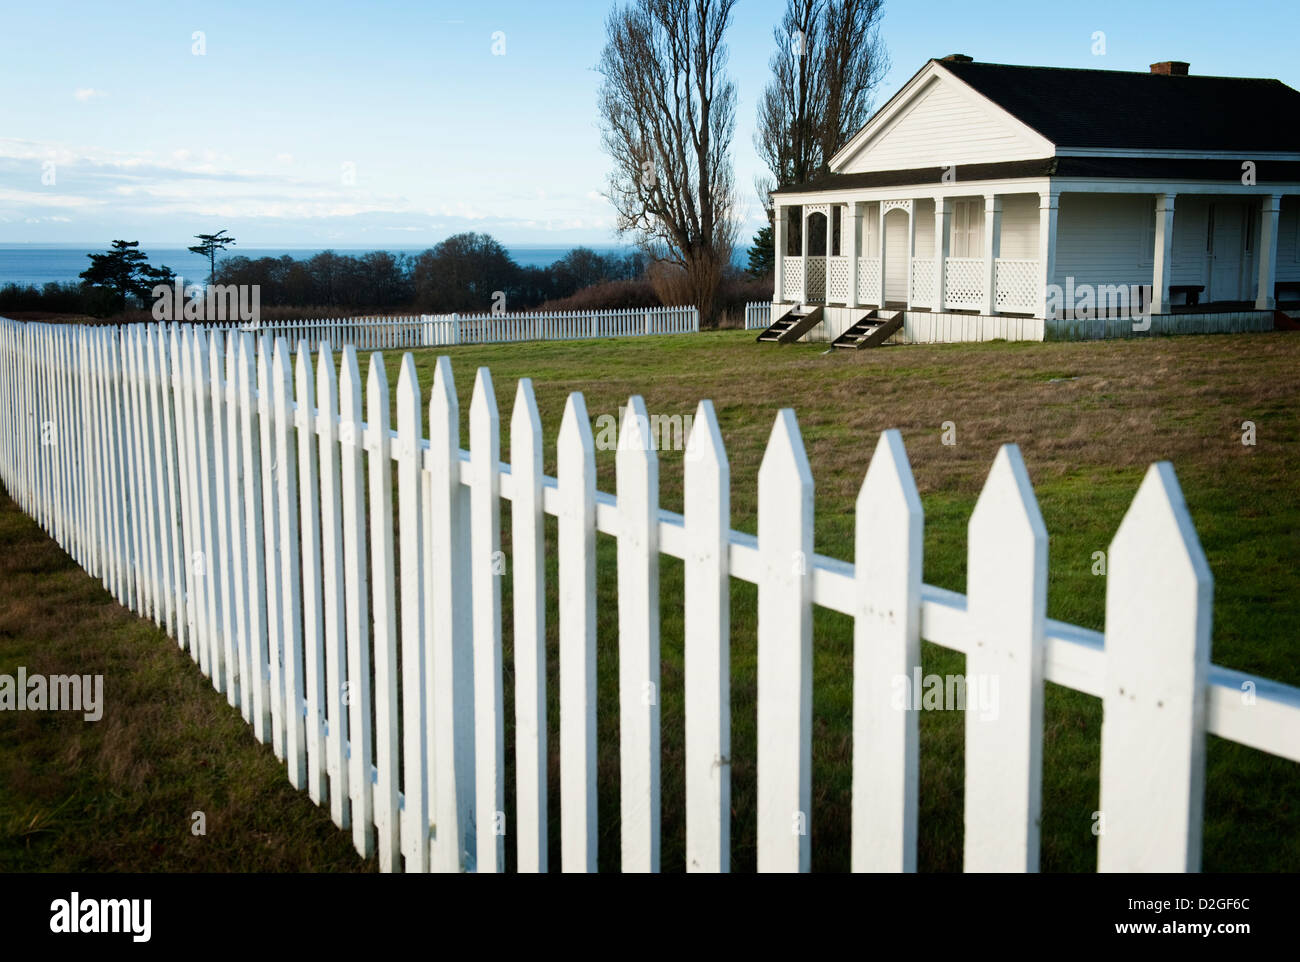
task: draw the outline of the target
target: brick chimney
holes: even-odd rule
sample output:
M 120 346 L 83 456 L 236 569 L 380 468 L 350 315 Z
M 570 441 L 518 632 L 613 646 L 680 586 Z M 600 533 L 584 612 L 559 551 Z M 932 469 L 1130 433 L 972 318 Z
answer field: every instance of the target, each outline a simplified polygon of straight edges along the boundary
M 951 54 L 941 58 L 943 61 L 954 62 L 968 63 L 973 61 L 973 58 L 964 54 Z
M 1178 61 L 1166 61 L 1155 63 L 1150 65 L 1150 70 L 1152 74 L 1172 76 L 1187 76 L 1189 69 L 1189 63 Z

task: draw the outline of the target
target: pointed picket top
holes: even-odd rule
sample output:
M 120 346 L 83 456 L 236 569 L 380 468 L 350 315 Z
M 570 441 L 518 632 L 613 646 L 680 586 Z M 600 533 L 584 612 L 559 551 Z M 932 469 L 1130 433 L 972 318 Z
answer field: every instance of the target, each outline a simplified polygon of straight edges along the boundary
M 1119 588 L 1128 583 L 1136 587 L 1141 597 L 1151 596 L 1154 585 L 1167 584 L 1212 591 L 1213 577 L 1172 464 L 1165 461 L 1150 466 L 1110 545 L 1108 560 L 1108 589 L 1114 590 L 1117 563 L 1133 575 L 1129 582 L 1119 579 Z
M 710 400 L 701 400 L 697 406 L 696 414 L 692 422 L 692 429 L 686 445 L 684 470 L 689 474 L 693 465 L 709 466 L 706 474 L 712 476 L 729 470 L 729 463 L 713 404 Z
M 420 388 L 418 376 L 413 355 L 408 352 L 403 355 L 400 365 L 397 392 L 397 427 L 399 434 L 399 443 L 406 444 L 408 439 L 419 439 L 422 435 L 422 417 Z M 418 454 L 418 440 L 417 447 L 410 450 L 403 450 L 402 454 L 412 458 Z
M 310 348 L 305 340 L 299 340 L 296 352 L 295 373 L 296 396 L 299 401 L 296 423 L 299 428 L 315 430 L 314 418 L 316 413 L 317 400 L 315 396 L 316 381 L 313 375 L 313 371 Z
M 1206 687 L 1210 661 L 1213 578 L 1171 464 L 1162 461 L 1150 467 L 1111 544 L 1108 557 L 1101 760 L 1099 871 L 1199 871 L 1201 862 L 1205 760 Z
M 278 397 L 282 391 L 292 398 L 293 384 L 292 359 L 287 339 L 280 337 L 274 341 L 273 366 L 273 394 Z
M 474 439 L 479 438 L 490 447 L 491 451 L 488 455 L 488 468 L 494 468 L 499 461 L 499 431 L 493 429 L 498 423 L 498 409 L 490 370 L 486 367 L 478 367 L 471 399 L 469 416 L 471 437 L 471 447 L 475 449 Z
M 625 464 L 631 469 L 633 465 L 654 463 L 657 459 L 655 454 L 649 416 L 643 398 L 639 395 L 632 395 L 624 411 L 620 428 L 616 461 L 620 467 Z
M 856 502 L 856 513 L 859 535 L 866 534 L 874 540 L 879 539 L 878 526 L 891 524 L 895 519 L 912 519 L 922 517 L 922 505 L 901 434 L 896 428 L 881 432 Z M 865 532 L 863 525 L 871 521 Z M 872 553 L 870 557 L 877 557 L 881 553 Z
M 226 350 L 223 336 L 221 332 L 217 331 L 212 334 L 209 346 L 209 384 L 223 383 L 225 379 L 226 368 L 225 359 Z M 220 470 L 225 467 L 219 465 L 216 469 Z M 224 401 L 224 396 L 220 399 Z
M 758 483 L 761 490 L 766 482 L 779 484 L 781 478 L 786 478 L 811 491 L 813 479 L 794 409 L 784 408 L 778 411 L 758 472 Z
M 1008 538 L 1020 534 L 1028 538 L 1041 539 L 1046 544 L 1047 532 L 1018 444 L 1004 444 L 998 452 L 969 522 L 969 532 L 973 543 L 977 530 L 989 537 L 1001 530 Z
M 510 424 L 511 442 L 511 464 L 523 461 L 531 463 L 541 450 L 541 422 L 531 378 L 521 378 L 518 383 Z
M 317 404 L 328 417 L 333 418 L 338 413 L 338 380 L 333 356 L 328 341 L 322 342 L 317 353 L 316 372 L 316 396 Z
M 581 471 L 584 464 L 590 464 L 594 476 L 594 440 L 585 401 L 581 392 L 571 392 L 567 399 L 557 439 L 559 465 L 568 465 L 571 469 Z
M 450 358 L 444 355 L 436 358 L 434 381 L 430 402 L 430 441 L 434 450 L 440 450 L 452 443 L 445 438 L 449 426 L 454 435 L 457 447 L 459 442 L 459 405 Z
M 388 430 L 391 424 L 389 386 L 382 352 L 373 352 L 370 356 L 368 371 L 366 393 L 367 409 L 369 413 L 369 427 L 374 434 L 373 446 L 376 451 L 384 447 L 385 438 L 383 432 Z

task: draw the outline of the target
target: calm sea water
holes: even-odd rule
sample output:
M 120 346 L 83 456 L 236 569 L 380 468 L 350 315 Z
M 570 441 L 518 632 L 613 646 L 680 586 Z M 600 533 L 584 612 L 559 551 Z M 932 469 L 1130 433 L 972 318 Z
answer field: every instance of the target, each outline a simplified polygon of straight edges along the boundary
M 82 246 L 58 244 L 0 244 L 0 286 L 11 283 L 40 285 L 49 282 L 77 282 L 80 274 L 90 263 L 86 254 L 103 252 L 106 248 L 94 249 Z M 165 265 L 189 281 L 201 283 L 206 281 L 209 270 L 208 260 L 185 249 L 148 247 L 142 243 L 141 248 L 154 266 Z M 519 265 L 544 267 L 563 257 L 571 249 L 566 247 L 507 247 L 508 252 Z M 305 260 L 324 249 L 284 248 L 235 248 L 227 253 L 251 258 L 289 256 Z M 628 252 L 626 248 L 592 246 L 600 254 L 620 254 Z M 337 253 L 358 256 L 372 249 L 329 248 Z M 404 248 L 385 248 L 392 253 L 419 253 L 428 247 Z

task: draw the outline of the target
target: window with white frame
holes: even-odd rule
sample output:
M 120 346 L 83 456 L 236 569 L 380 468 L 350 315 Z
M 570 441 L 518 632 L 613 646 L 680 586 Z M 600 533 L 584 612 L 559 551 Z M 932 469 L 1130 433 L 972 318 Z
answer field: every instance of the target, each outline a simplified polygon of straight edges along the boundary
M 950 256 L 961 258 L 977 258 L 983 256 L 983 238 L 984 202 L 981 198 L 974 200 L 957 200 L 953 204 Z

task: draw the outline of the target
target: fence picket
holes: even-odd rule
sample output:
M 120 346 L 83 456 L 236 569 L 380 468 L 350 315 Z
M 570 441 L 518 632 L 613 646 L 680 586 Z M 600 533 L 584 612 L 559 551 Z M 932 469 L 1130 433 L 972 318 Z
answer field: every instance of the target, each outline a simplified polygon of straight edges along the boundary
M 402 704 L 404 822 L 402 829 L 402 851 L 407 872 L 427 872 L 430 866 L 429 815 L 427 663 L 425 602 L 422 438 L 423 434 L 420 389 L 413 356 L 409 352 L 402 357 L 397 390 L 398 460 L 398 493 L 401 552 L 400 565 L 401 590 Z
M 499 465 L 500 461 L 499 416 L 491 377 L 486 368 L 478 369 L 470 405 L 471 506 L 470 510 L 471 572 L 471 596 L 473 627 L 473 656 L 477 842 L 476 867 L 478 872 L 504 872 L 504 722 L 501 635 L 501 578 L 504 574 L 504 556 L 500 551 Z
M 268 333 L 258 339 L 257 361 L 259 426 L 260 431 L 266 590 L 266 623 L 273 750 L 278 760 L 285 761 L 285 729 L 283 607 L 285 603 L 282 590 L 283 567 L 278 482 L 283 466 L 277 457 L 275 417 L 275 384 L 273 344 Z
M 348 704 L 344 694 L 348 661 L 343 529 L 343 507 L 340 486 L 339 391 L 334 359 L 329 344 L 321 343 L 316 367 L 319 426 L 322 597 L 324 604 L 325 663 L 324 669 L 327 694 L 322 710 L 326 712 L 325 731 L 331 817 L 339 829 L 351 829 L 348 758 Z
M 366 394 L 368 408 L 367 445 L 369 470 L 370 544 L 371 575 L 375 590 L 372 595 L 375 725 L 375 763 L 377 771 L 374 794 L 375 819 L 381 871 L 394 871 L 401 863 L 398 788 L 399 781 L 397 649 L 397 618 L 393 548 L 392 470 L 389 390 L 381 353 L 371 354 Z
M 758 868 L 760 872 L 808 872 L 810 865 L 809 831 L 811 800 L 811 692 L 812 670 L 810 566 L 813 552 L 813 482 L 794 412 L 784 408 L 778 412 L 758 474 L 758 547 L 760 558 L 758 589 Z
M 730 487 L 729 465 L 712 402 L 699 402 L 685 457 L 684 474 L 684 524 L 687 542 L 684 576 L 686 774 L 686 866 L 688 872 L 727 872 L 730 868 L 730 784 L 731 762 L 730 729 L 730 575 L 729 571 Z
M 429 409 L 430 483 L 427 553 L 432 649 L 429 661 L 428 698 L 433 717 L 430 775 L 435 825 L 432 866 L 436 872 L 459 872 L 468 868 L 476 842 L 473 819 L 474 804 L 472 736 L 473 704 L 472 640 L 466 631 L 467 558 L 459 549 L 465 526 L 461 479 L 459 406 L 450 364 L 445 356 L 438 358 Z
M 355 348 L 348 346 L 343 351 L 339 385 L 341 473 L 345 570 L 347 672 L 345 703 L 349 708 L 349 784 L 354 847 L 364 857 L 371 857 L 376 847 L 372 825 L 375 805 L 372 776 L 371 669 L 366 526 L 365 443 L 360 376 Z
M 530 378 L 519 379 L 510 428 L 512 489 L 513 639 L 515 659 L 516 816 L 517 866 L 520 872 L 547 872 L 547 760 L 545 523 L 543 492 L 542 427 Z
M 660 672 L 659 627 L 658 463 L 644 399 L 633 395 L 625 411 L 616 456 L 616 491 L 620 525 L 617 562 L 618 587 L 621 814 L 622 871 L 627 872 L 658 872 L 660 867 Z
M 298 452 L 294 436 L 293 374 L 289 343 L 282 337 L 275 340 L 271 375 L 274 416 L 277 510 L 279 526 L 282 668 L 284 697 L 285 752 L 290 783 L 296 788 L 304 788 L 307 778 L 304 715 L 305 706 L 299 523 L 297 471 Z
M 254 391 L 256 359 L 253 334 L 243 333 L 239 342 L 238 383 L 240 406 L 245 528 L 243 544 L 247 569 L 247 625 L 249 636 L 248 656 L 250 663 L 245 678 L 250 691 L 255 736 L 264 743 L 273 738 L 272 729 L 269 663 L 267 589 L 265 543 L 263 539 L 264 521 L 263 476 L 260 441 L 262 416 Z
M 297 343 L 295 370 L 296 403 L 294 425 L 297 431 L 301 556 L 301 622 L 303 665 L 302 675 L 305 694 L 305 747 L 307 759 L 307 785 L 309 796 L 318 805 L 328 796 L 325 750 L 326 704 L 324 601 L 322 590 L 321 514 L 319 502 L 321 481 L 316 449 L 318 421 L 311 356 L 308 339 L 304 338 Z
M 559 592 L 561 859 L 563 872 L 593 872 L 597 870 L 596 638 L 595 585 L 595 477 L 594 442 L 584 399 L 579 392 L 569 394 L 559 431 L 557 447 Z
M 1106 656 L 1101 741 L 1098 870 L 1105 872 L 1191 872 L 1200 871 L 1205 770 L 1206 690 L 1210 662 L 1213 579 L 1171 464 L 1164 462 L 1151 465 L 1107 552 Z
M 919 705 L 897 703 L 897 679 L 904 679 L 910 692 L 913 674 L 920 669 L 920 596 L 922 577 L 923 512 L 900 432 L 891 430 L 882 432 L 856 502 L 856 585 L 861 607 L 855 618 L 853 717 L 852 869 L 856 872 L 912 872 L 916 870 L 918 792 Z
M 1047 533 L 1017 445 L 1002 445 L 969 522 L 967 584 L 971 639 L 966 656 L 966 734 L 964 867 L 965 871 L 1038 871 L 1041 794 L 1044 649 L 1047 570 Z M 972 680 L 993 704 L 970 704 Z

